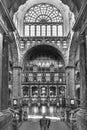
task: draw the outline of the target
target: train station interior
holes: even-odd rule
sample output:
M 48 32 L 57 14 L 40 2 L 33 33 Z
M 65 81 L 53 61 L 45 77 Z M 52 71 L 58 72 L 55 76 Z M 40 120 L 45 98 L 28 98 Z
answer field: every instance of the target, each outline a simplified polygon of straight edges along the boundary
M 87 0 L 0 0 L 0 130 L 87 130 L 87 51 L 87 15 Z M 48 123 L 44 125 L 43 121 L 50 121 L 48 126 Z

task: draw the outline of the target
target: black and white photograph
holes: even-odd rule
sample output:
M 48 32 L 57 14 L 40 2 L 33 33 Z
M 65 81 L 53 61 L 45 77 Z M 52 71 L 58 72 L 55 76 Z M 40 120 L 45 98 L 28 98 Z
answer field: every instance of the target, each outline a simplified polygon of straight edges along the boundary
M 0 0 L 0 130 L 87 130 L 87 0 Z

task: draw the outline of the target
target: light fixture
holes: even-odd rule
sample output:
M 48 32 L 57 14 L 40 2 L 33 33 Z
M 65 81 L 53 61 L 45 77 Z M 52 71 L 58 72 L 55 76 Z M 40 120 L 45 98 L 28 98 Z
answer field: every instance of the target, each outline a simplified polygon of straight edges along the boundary
M 28 115 L 28 119 L 42 119 L 44 117 L 41 115 Z
M 43 105 L 41 107 L 41 111 L 42 115 L 45 114 L 46 114 L 47 110 L 47 106 Z
M 60 116 L 55 117 L 53 116 L 47 116 L 44 118 L 54 120 L 61 120 Z
M 60 68 L 63 66 L 61 62 L 60 61 L 58 67 L 59 65 L 59 69 Z

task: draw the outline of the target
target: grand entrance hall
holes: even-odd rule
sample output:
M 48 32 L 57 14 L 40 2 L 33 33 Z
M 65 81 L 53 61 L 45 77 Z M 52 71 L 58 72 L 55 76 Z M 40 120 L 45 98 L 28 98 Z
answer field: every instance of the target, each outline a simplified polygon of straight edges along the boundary
M 86 16 L 87 8 L 87 0 L 24 0 L 0 0 L 0 130 L 87 130 L 87 66 L 87 14 Z

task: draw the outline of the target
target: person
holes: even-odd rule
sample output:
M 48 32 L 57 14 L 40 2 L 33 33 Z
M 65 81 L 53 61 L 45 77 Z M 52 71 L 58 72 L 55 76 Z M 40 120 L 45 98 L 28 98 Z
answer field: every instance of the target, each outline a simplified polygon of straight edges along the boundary
M 23 116 L 23 120 L 26 121 L 27 121 L 27 113 L 28 112 L 24 111 Z
M 47 119 L 47 130 L 49 130 L 50 124 L 51 123 L 50 119 Z
M 40 126 L 41 130 L 48 130 L 50 126 L 50 119 L 46 119 L 44 115 L 42 119 L 40 119 Z
M 19 110 L 19 122 L 23 121 L 22 120 L 22 107 L 20 107 Z
M 40 126 L 41 130 L 46 130 L 47 126 L 47 121 L 45 117 L 44 115 L 42 119 L 40 119 Z
M 17 130 L 17 123 L 16 114 L 14 114 L 12 123 L 13 129 L 13 130 Z

